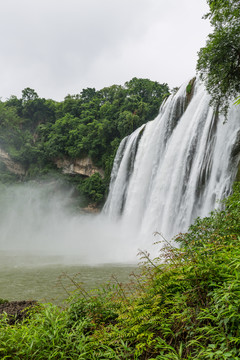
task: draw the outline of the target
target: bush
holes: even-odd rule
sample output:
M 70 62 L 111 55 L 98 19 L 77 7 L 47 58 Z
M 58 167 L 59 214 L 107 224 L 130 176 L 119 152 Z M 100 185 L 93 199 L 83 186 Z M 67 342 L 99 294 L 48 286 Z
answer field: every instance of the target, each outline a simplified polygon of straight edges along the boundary
M 85 179 L 78 185 L 78 189 L 92 201 L 97 202 L 95 203 L 99 204 L 103 201 L 106 188 L 104 184 L 104 181 L 99 174 L 100 173 L 94 173 L 93 175 Z

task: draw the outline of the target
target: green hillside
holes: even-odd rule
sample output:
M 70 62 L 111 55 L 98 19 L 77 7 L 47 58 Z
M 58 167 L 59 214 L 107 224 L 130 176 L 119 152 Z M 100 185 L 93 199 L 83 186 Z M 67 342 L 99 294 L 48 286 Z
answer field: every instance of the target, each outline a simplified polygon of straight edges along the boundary
M 148 121 L 154 119 L 159 112 L 159 108 L 163 100 L 169 93 L 168 85 L 144 79 L 133 78 L 123 86 L 115 85 L 96 91 L 93 87 L 82 90 L 80 94 L 66 96 L 63 102 L 57 102 L 50 99 L 40 98 L 34 89 L 27 88 L 22 91 L 22 97 L 11 96 L 6 102 L 0 102 L 0 148 L 6 151 L 12 159 L 22 165 L 26 173 L 22 180 L 38 177 L 56 169 L 55 159 L 67 158 L 70 162 L 88 156 L 96 166 L 104 170 L 104 179 L 98 174 L 94 174 L 92 179 L 79 176 L 69 179 L 74 182 L 80 192 L 88 196 L 89 200 L 99 203 L 103 201 L 108 186 L 115 153 L 122 138 L 130 134 L 137 128 Z M 5 173 L 1 165 L 0 181 L 9 181 L 12 177 Z

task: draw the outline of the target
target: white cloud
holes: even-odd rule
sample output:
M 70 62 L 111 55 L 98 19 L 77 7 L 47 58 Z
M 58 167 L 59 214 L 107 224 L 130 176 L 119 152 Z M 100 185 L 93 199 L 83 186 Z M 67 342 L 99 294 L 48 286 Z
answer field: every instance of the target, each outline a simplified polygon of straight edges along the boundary
M 204 45 L 206 37 L 210 30 L 208 21 L 200 19 L 207 10 L 206 0 L 53 0 L 9 0 L 1 4 L 0 29 L 2 36 L 1 41 L 0 64 L 0 95 L 3 99 L 13 94 L 20 95 L 22 89 L 29 86 L 35 89 L 41 96 L 61 100 L 69 93 L 73 94 L 80 92 L 82 88 L 91 87 L 101 88 L 115 83 L 122 84 L 135 76 L 168 83 L 172 86 L 177 86 L 195 73 L 196 55 L 200 47 Z

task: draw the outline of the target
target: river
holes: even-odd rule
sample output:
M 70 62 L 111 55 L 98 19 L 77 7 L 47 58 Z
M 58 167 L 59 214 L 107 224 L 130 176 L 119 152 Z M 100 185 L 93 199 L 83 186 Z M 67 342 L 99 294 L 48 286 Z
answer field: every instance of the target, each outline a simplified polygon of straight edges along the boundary
M 84 265 L 72 264 L 62 262 L 62 257 L 57 257 L 25 256 L 9 254 L 0 252 L 0 298 L 8 299 L 9 301 L 18 300 L 37 300 L 41 302 L 50 302 L 58 304 L 63 302 L 76 288 L 73 281 L 84 286 L 86 290 L 94 289 L 106 283 L 116 281 L 113 277 L 117 278 L 119 282 L 125 282 L 130 281 L 129 275 L 136 270 L 136 265 L 116 264 Z

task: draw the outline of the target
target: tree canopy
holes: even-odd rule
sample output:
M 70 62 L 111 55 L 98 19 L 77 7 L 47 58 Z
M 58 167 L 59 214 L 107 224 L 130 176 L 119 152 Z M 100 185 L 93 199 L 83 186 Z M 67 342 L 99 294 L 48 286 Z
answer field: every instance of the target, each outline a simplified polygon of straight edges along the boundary
M 122 138 L 128 135 L 141 125 L 152 119 L 158 114 L 159 108 L 165 96 L 169 91 L 168 85 L 145 79 L 134 78 L 122 85 L 113 85 L 102 89 L 98 91 L 94 88 L 83 89 L 79 94 L 66 96 L 63 102 L 56 102 L 50 99 L 40 98 L 34 89 L 27 88 L 22 91 L 22 97 L 11 96 L 6 102 L 0 102 L 0 146 L 25 167 L 28 175 L 34 176 L 47 171 L 54 166 L 54 158 L 67 157 L 71 159 L 82 158 L 89 155 L 95 164 L 105 171 L 105 181 L 95 175 L 92 179 L 81 179 L 77 186 L 80 191 L 90 197 L 94 201 L 101 201 L 107 188 L 115 153 Z
M 212 104 L 226 114 L 229 105 L 229 101 L 237 97 L 240 92 L 240 4 L 239 0 L 207 0 L 210 9 L 209 13 L 205 15 L 205 18 L 209 18 L 214 31 L 208 36 L 208 38 L 205 47 L 201 48 L 198 54 L 197 70 L 200 74 L 200 77 L 205 81 L 206 87 L 212 98 Z

